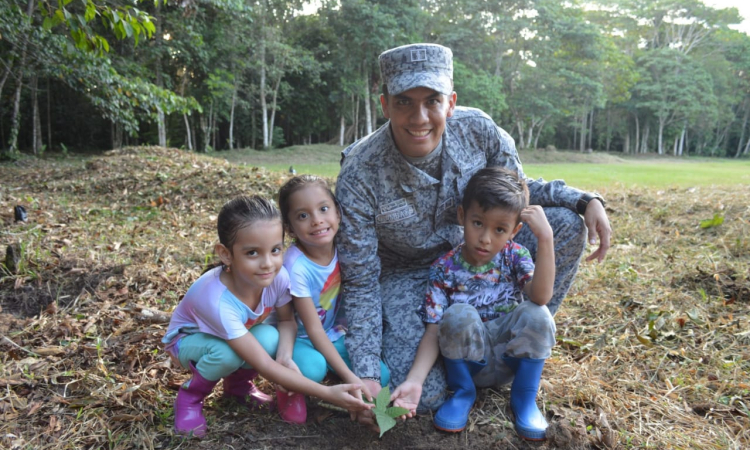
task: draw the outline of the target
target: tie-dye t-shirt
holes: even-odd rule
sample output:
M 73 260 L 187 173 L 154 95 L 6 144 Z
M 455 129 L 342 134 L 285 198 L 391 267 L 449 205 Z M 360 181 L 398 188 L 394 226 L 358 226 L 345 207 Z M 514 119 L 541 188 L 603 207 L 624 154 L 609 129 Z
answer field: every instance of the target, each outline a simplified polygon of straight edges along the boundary
M 309 259 L 304 254 L 296 245 L 291 245 L 284 255 L 284 266 L 289 272 L 292 296 L 300 298 L 311 298 L 317 311 L 324 330 L 331 341 L 335 341 L 346 334 L 345 320 L 340 306 L 339 297 L 341 279 L 337 253 L 327 266 L 318 265 Z M 298 328 L 298 337 L 308 338 L 307 333 L 301 321 L 297 316 Z
M 262 290 L 261 299 L 256 308 L 252 310 L 233 294 L 220 280 L 221 266 L 208 271 L 193 283 L 174 311 L 167 331 L 162 341 L 167 344 L 167 351 L 176 343 L 175 337 L 181 334 L 190 334 L 200 332 L 209 334 L 225 340 L 232 340 L 243 336 L 254 324 L 263 322 L 274 309 L 292 301 L 289 289 L 289 276 L 283 266 L 270 285 Z
M 503 249 L 487 264 L 481 267 L 471 266 L 462 256 L 463 243 L 434 262 L 430 269 L 430 283 L 424 304 L 420 310 L 421 319 L 427 323 L 440 323 L 445 309 L 455 303 L 466 303 L 475 307 L 483 321 L 493 320 L 510 312 L 523 301 L 523 287 L 533 277 L 534 265 L 528 249 L 510 240 Z

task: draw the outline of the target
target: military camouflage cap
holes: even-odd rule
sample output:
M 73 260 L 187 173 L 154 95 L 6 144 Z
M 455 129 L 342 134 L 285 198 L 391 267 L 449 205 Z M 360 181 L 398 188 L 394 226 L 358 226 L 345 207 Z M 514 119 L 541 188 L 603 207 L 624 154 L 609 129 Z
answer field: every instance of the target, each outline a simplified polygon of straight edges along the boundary
M 426 87 L 434 90 L 442 94 L 449 95 L 454 91 L 452 82 L 453 76 L 452 52 L 449 48 L 435 44 L 426 44 L 422 43 L 402 46 L 383 52 L 379 57 L 381 75 L 390 95 L 396 95 L 416 87 Z

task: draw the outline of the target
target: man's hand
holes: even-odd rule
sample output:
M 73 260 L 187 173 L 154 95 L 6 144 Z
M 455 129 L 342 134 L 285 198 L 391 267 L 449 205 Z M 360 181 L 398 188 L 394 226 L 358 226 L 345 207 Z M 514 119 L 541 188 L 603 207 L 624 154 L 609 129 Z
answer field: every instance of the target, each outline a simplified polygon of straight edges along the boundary
M 375 420 L 374 414 L 369 409 L 357 412 L 350 412 L 350 417 L 352 421 L 356 421 L 361 424 L 367 427 L 374 432 L 379 434 L 380 430 Z M 366 387 L 375 399 L 382 388 L 380 384 L 373 380 L 365 379 L 361 381 Z
M 597 234 L 599 239 L 599 248 L 586 258 L 586 262 L 596 259 L 601 263 L 605 258 L 608 250 L 610 246 L 611 226 L 604 207 L 600 201 L 593 200 L 588 203 L 584 216 L 584 222 L 588 229 L 588 241 L 591 245 L 595 245 Z
M 411 418 L 416 415 L 416 411 L 422 392 L 422 384 L 410 381 L 408 379 L 397 387 L 391 397 L 394 405 L 408 409 L 409 413 L 401 417 L 402 419 Z

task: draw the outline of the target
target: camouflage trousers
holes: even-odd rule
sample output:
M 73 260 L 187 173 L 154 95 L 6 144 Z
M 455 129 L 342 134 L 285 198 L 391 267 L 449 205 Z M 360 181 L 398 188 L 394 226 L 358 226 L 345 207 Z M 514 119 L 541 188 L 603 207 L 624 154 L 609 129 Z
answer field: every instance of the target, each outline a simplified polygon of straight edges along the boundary
M 498 386 L 512 381 L 514 373 L 503 361 L 503 355 L 519 358 L 547 359 L 556 341 L 555 336 L 556 329 L 553 317 L 546 306 L 541 306 L 529 301 L 524 301 L 509 314 L 491 321 L 483 322 L 475 307 L 467 304 L 455 304 L 446 309 L 438 329 L 438 338 L 441 355 L 445 358 L 487 362 L 487 366 L 473 377 L 475 384 L 479 387 Z
M 429 267 L 406 270 L 390 270 L 384 265 L 380 279 L 382 302 L 383 332 L 382 339 L 382 359 L 390 369 L 392 390 L 405 380 L 413 362 L 425 328 L 417 313 L 420 307 L 424 303 L 428 285 Z M 553 296 L 547 307 L 551 316 L 555 313 L 565 297 L 572 283 L 585 248 L 587 232 L 581 217 L 566 208 L 552 207 L 545 207 L 544 211 L 553 230 L 555 242 L 556 273 Z M 445 375 L 442 361 L 440 357 L 424 382 L 419 411 L 432 410 L 439 408 L 447 397 Z M 515 241 L 527 247 L 534 258 L 537 247 L 537 240 L 526 226 L 516 236 Z

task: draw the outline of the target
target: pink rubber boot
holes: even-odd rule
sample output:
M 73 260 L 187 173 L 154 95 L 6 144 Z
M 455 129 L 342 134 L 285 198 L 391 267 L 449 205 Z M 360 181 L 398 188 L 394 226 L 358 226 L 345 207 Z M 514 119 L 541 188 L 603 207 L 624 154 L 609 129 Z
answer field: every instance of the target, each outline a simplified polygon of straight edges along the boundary
M 277 388 L 276 395 L 277 393 L 278 408 L 280 416 L 285 422 L 295 424 L 302 424 L 306 422 L 306 418 L 307 412 L 306 407 L 305 396 L 299 392 L 291 395 L 278 389 Z
M 233 398 L 238 402 L 249 408 L 254 409 L 267 405 L 268 407 L 272 407 L 272 397 L 264 393 L 257 388 L 252 381 L 259 375 L 255 370 L 240 368 L 228 376 L 224 377 L 224 398 Z
M 183 384 L 180 388 L 174 403 L 175 427 L 176 433 L 183 435 L 192 435 L 201 438 L 205 436 L 207 431 L 207 427 L 205 418 L 202 412 L 204 398 L 211 393 L 218 381 L 209 381 L 202 377 L 191 361 L 190 368 L 193 375 L 192 379 Z

